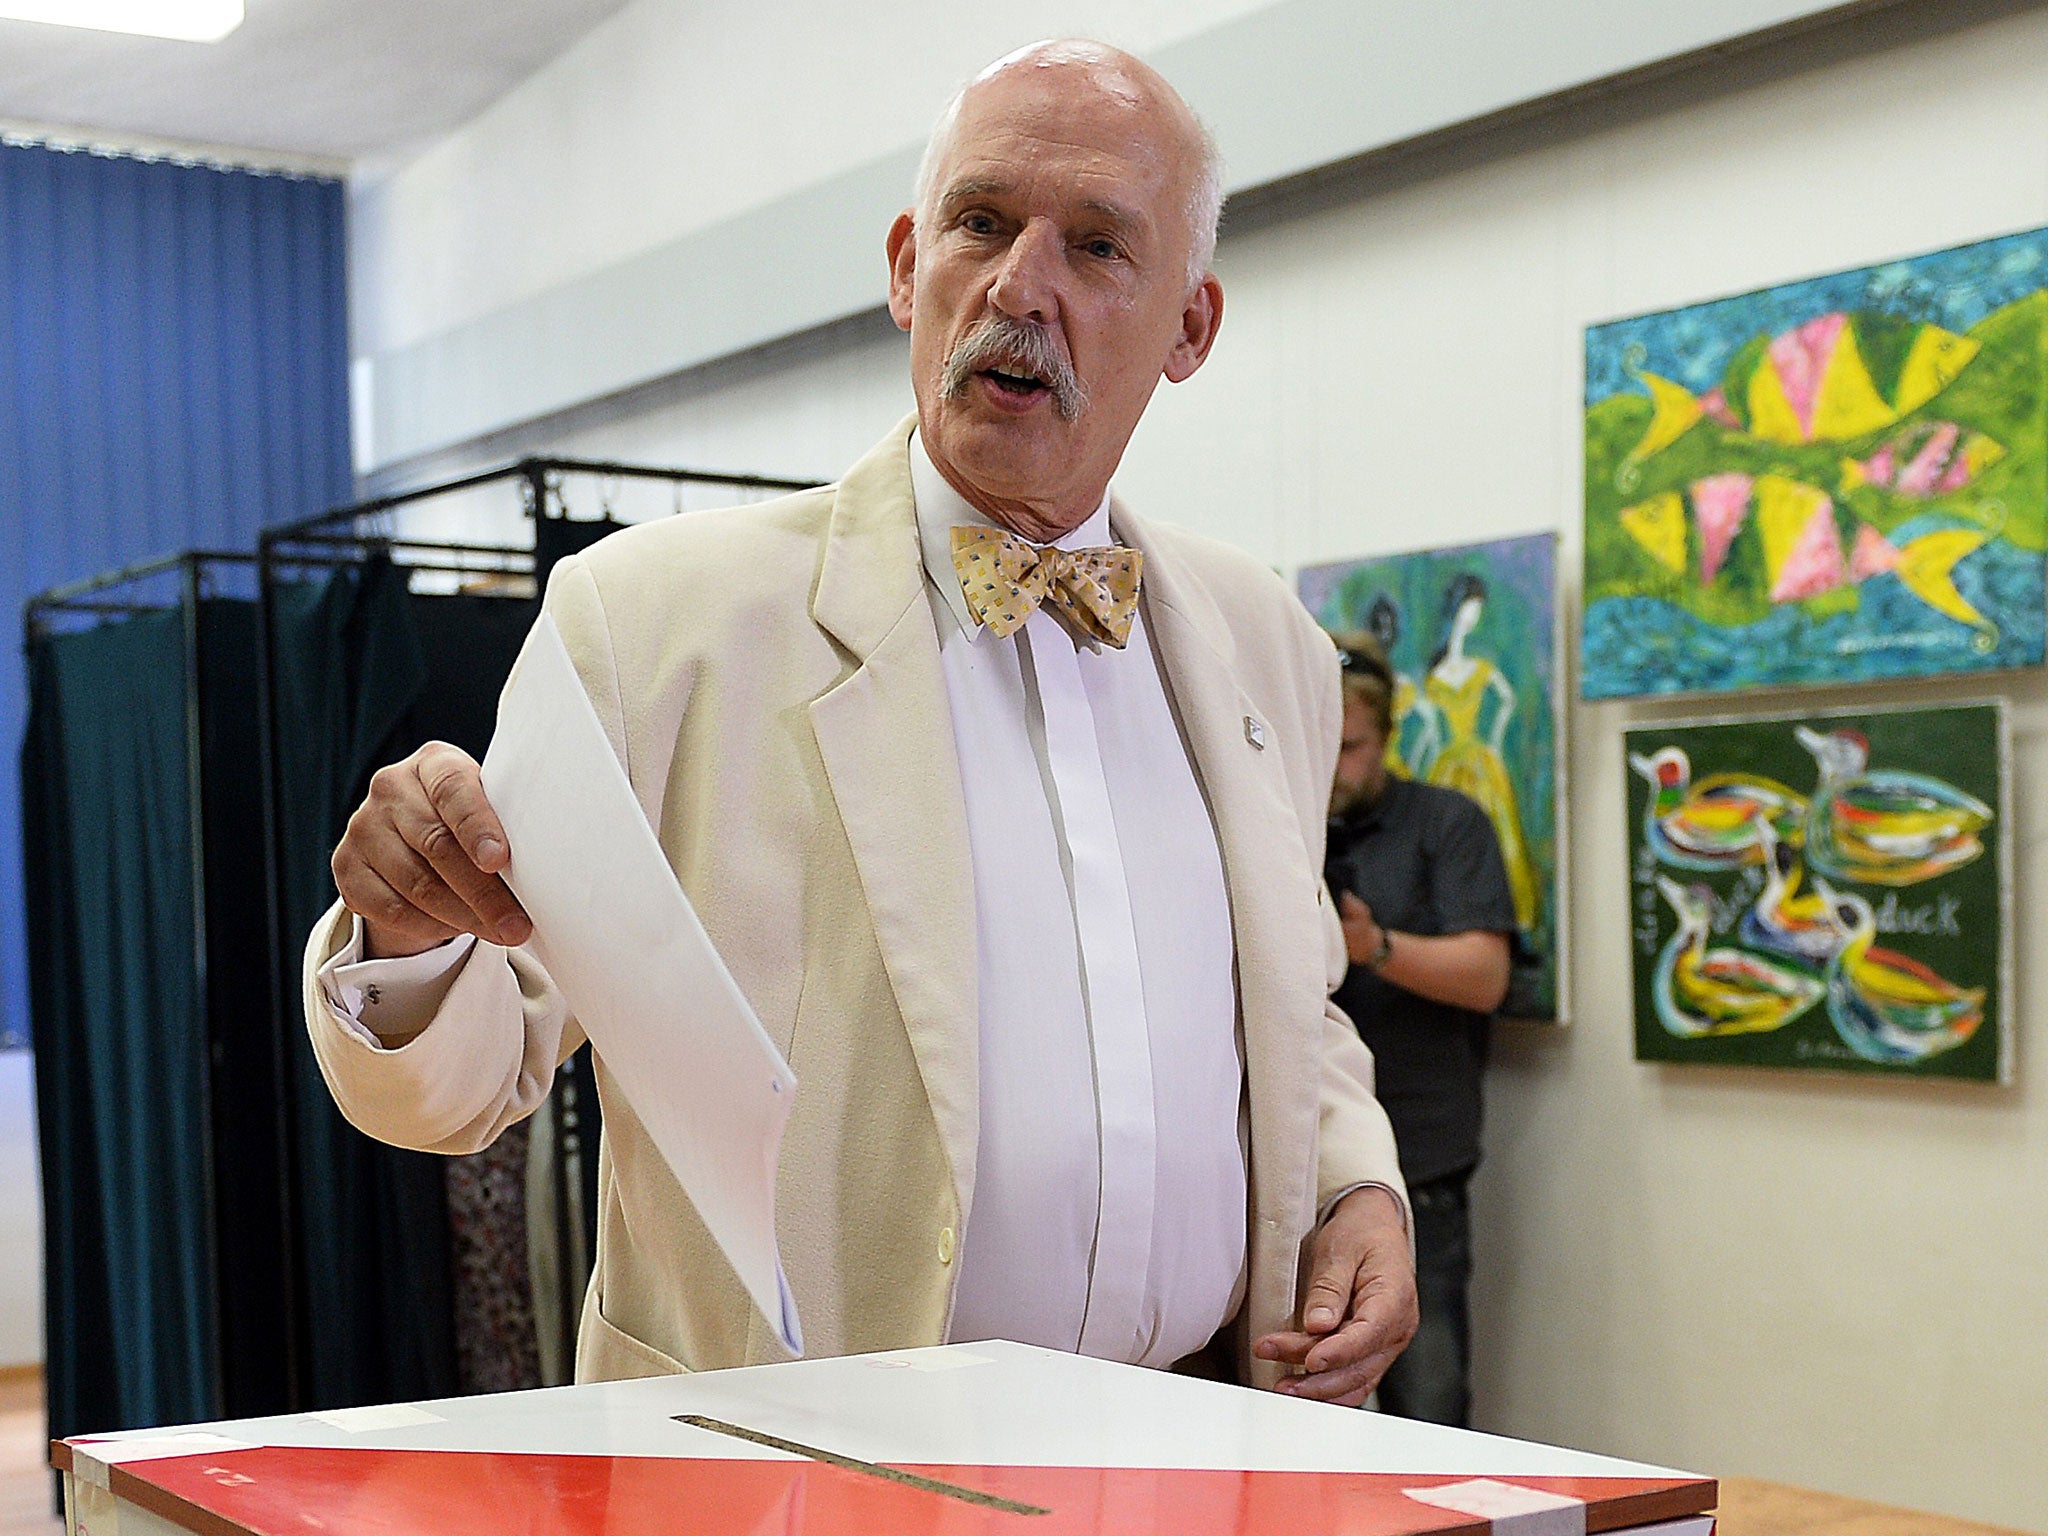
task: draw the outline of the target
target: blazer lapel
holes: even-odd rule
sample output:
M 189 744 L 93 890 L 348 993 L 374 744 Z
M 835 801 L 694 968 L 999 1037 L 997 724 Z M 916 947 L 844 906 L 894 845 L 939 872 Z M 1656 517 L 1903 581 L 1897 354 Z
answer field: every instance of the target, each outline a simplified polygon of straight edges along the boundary
M 936 635 L 926 596 L 908 468 L 908 420 L 845 476 L 837 493 L 811 613 L 820 626 L 855 657 L 856 669 L 810 705 L 810 717 L 834 800 L 850 842 L 885 966 L 953 1172 L 963 1214 L 971 1205 L 978 1137 L 978 1005 L 973 883 L 963 791 Z
M 1117 506 L 1115 523 L 1125 540 L 1146 553 L 1142 608 L 1216 826 L 1232 918 L 1251 1116 L 1251 1170 L 1256 1239 L 1277 1221 L 1302 1232 L 1313 1219 L 1314 1168 L 1304 1151 L 1317 1145 L 1320 999 L 1305 996 L 1300 978 L 1324 975 L 1323 935 L 1317 923 L 1297 920 L 1304 906 L 1313 913 L 1313 896 L 1300 894 L 1314 879 L 1289 794 L 1283 754 L 1294 744 L 1280 741 L 1243 684 L 1235 640 L 1211 599 L 1168 555 L 1157 559 L 1146 525 Z

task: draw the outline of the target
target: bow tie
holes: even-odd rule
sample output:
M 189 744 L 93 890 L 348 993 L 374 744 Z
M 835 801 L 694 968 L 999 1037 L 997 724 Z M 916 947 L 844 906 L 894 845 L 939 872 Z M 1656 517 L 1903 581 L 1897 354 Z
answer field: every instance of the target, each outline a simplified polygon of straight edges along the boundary
M 966 524 L 950 529 L 953 561 L 970 614 L 1000 639 L 1022 628 L 1032 612 L 1048 601 L 1083 635 L 1119 649 L 1125 646 L 1135 614 L 1143 564 L 1142 552 L 1117 545 L 1070 550 L 1036 546 L 1004 530 Z

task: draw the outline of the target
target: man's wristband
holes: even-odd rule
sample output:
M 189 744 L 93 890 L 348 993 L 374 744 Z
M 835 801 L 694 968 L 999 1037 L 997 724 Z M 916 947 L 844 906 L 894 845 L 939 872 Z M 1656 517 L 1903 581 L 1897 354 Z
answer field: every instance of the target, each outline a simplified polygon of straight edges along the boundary
M 1379 945 L 1373 954 L 1366 958 L 1363 964 L 1370 972 L 1378 974 L 1393 954 L 1392 931 L 1381 924 L 1381 939 Z

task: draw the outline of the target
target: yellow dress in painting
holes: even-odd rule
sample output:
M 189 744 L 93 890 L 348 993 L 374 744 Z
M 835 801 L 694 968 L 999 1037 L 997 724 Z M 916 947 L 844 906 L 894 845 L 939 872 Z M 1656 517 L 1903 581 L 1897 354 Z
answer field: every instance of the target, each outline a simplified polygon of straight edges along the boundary
M 1425 696 L 1436 708 L 1444 725 L 1445 743 L 1427 772 L 1429 782 L 1464 793 L 1486 811 L 1498 838 L 1520 929 L 1529 930 L 1536 920 L 1539 899 L 1535 874 L 1522 828 L 1516 792 L 1502 757 L 1482 732 L 1481 718 L 1498 673 L 1491 663 L 1477 657 L 1466 657 L 1470 669 L 1462 682 L 1454 685 L 1433 670 L 1424 683 Z
M 1414 769 L 1404 757 L 1401 746 L 1403 727 L 1418 701 L 1418 690 L 1406 675 L 1396 674 L 1390 708 L 1392 725 L 1385 751 L 1385 762 L 1388 772 L 1399 778 L 1413 779 Z

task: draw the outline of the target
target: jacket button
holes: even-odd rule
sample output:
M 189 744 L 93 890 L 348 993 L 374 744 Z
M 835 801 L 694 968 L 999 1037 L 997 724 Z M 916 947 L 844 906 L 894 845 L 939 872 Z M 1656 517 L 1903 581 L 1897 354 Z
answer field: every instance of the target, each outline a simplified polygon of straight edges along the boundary
M 942 1265 L 951 1265 L 955 1250 L 955 1231 L 950 1225 L 942 1229 L 939 1235 L 937 1249 L 939 1261 Z

